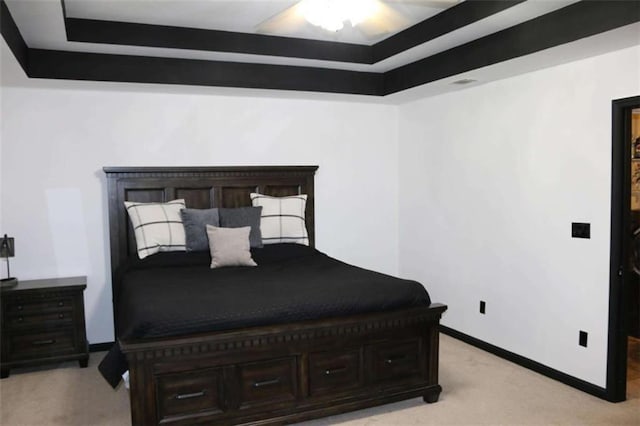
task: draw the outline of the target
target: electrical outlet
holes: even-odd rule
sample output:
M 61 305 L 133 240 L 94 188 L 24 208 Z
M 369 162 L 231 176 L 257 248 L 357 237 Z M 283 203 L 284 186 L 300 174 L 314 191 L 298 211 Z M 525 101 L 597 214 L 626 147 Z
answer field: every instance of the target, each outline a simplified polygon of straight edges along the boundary
M 574 223 L 576 222 L 572 223 L 572 237 L 575 238 L 579 238 L 590 239 L 590 224 L 588 223 Z
M 585 347 L 587 347 L 588 333 L 584 331 L 580 331 L 579 334 L 579 345 Z
M 480 301 L 480 306 L 479 310 L 481 314 L 485 314 L 486 310 L 486 302 L 484 301 Z

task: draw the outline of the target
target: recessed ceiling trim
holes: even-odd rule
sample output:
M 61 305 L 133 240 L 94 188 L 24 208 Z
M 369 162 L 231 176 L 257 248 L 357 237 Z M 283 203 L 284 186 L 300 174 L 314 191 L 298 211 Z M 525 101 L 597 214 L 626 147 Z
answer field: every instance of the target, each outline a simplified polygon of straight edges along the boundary
M 260 64 L 137 56 L 104 54 L 36 49 L 29 49 L 28 61 L 30 78 L 37 78 L 167 84 L 273 89 L 383 96 L 383 74 L 332 69 L 264 64 Z
M 359 44 L 233 32 L 192 28 L 67 17 L 63 0 L 62 1 L 67 41 L 165 48 L 171 48 L 238 53 L 311 59 L 364 64 L 374 64 L 404 51 L 519 4 L 526 0 L 498 0 L 466 1 L 458 4 L 401 32 L 371 46 Z
M 533 53 L 640 21 L 640 1 L 581 1 L 571 5 L 512 27 L 398 68 L 385 73 L 385 94 L 390 94 L 455 75 Z
M 3 36 L 9 47 L 20 65 L 26 74 L 28 75 L 28 48 L 19 30 L 4 1 L 0 1 L 0 28 Z
M 157 25 L 72 18 L 64 18 L 68 41 L 166 48 L 171 48 L 278 56 L 368 64 L 373 63 L 371 46 L 357 44 L 254 34 Z
M 471 1 L 467 0 L 443 11 L 438 14 L 377 43 L 373 46 L 373 63 L 376 63 L 460 28 L 512 7 L 527 0 L 501 0 Z

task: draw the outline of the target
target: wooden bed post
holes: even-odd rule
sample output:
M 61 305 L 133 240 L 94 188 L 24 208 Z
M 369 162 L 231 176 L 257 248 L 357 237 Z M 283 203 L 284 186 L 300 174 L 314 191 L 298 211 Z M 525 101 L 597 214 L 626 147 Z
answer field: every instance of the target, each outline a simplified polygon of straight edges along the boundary
M 422 399 L 427 403 L 434 403 L 438 401 L 442 388 L 439 384 L 439 334 L 439 319 L 436 323 L 429 327 L 426 339 L 429 345 L 428 352 L 427 378 L 429 385 L 433 385 L 435 387 L 426 392 Z M 444 305 L 438 304 L 433 304 L 430 306 L 440 306 L 444 307 Z

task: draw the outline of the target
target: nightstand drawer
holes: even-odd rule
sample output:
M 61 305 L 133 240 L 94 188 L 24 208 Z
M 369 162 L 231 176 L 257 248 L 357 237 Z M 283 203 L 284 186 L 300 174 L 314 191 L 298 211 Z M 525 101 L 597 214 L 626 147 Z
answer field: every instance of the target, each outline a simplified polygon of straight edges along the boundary
M 47 297 L 45 295 L 40 299 L 19 300 L 21 299 L 12 300 L 8 303 L 6 309 L 8 314 L 36 313 L 40 313 L 48 311 L 53 311 L 57 312 L 72 309 L 73 305 L 73 297 Z
M 17 355 L 21 358 L 33 358 L 51 354 L 51 355 L 77 351 L 77 345 L 75 341 L 73 330 L 62 330 L 58 331 L 53 331 L 29 334 L 15 335 L 9 336 L 9 358 L 12 359 Z
M 50 328 L 72 324 L 73 320 L 73 310 L 67 310 L 60 312 L 52 312 L 41 314 L 35 314 L 15 315 L 9 316 L 7 321 L 9 326 L 13 329 L 15 328 L 30 327 Z

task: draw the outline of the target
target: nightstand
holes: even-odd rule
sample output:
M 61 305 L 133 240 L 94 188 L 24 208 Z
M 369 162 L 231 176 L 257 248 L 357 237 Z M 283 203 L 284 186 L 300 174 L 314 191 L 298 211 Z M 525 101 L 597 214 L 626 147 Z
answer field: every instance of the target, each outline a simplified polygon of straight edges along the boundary
M 77 360 L 82 368 L 87 367 L 89 355 L 85 324 L 83 291 L 86 287 L 86 277 L 62 278 L 20 281 L 17 286 L 0 290 L 1 312 L 1 331 L 0 378 L 7 378 L 11 368 L 30 366 L 44 363 Z

